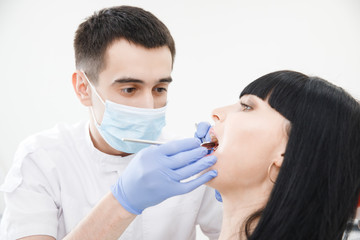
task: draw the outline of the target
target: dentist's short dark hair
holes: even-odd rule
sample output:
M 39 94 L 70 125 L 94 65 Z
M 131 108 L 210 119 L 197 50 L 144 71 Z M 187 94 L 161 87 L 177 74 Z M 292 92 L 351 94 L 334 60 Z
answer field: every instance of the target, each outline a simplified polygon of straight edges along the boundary
M 105 68 L 106 64 L 105 54 L 110 45 L 115 41 L 120 39 L 124 39 L 132 43 L 137 44 L 149 49 L 166 46 L 168 47 L 171 53 L 173 63 L 175 55 L 175 43 L 167 27 L 155 16 L 149 12 L 137 7 L 127 6 L 115 6 L 117 7 L 106 8 L 96 12 L 79 25 L 75 35 L 74 44 L 76 69 L 85 71 L 90 80 L 96 84 L 97 82 L 99 73 Z

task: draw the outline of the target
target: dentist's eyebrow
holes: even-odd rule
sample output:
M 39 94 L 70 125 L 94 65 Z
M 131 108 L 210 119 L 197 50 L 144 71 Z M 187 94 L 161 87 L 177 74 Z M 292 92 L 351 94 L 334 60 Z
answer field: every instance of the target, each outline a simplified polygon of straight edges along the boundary
M 111 84 L 124 83 L 136 83 L 142 84 L 146 83 L 142 80 L 131 78 L 119 78 L 121 79 L 117 79 Z M 164 78 L 159 80 L 158 82 L 161 83 L 170 83 L 172 82 L 172 78 L 170 77 L 166 78 Z
M 115 81 L 111 84 L 124 83 L 137 83 L 144 84 L 144 81 L 138 79 L 130 78 L 122 78 L 118 79 L 114 80 Z
M 164 78 L 159 80 L 159 82 L 171 83 L 173 81 L 171 77 L 167 77 L 169 78 Z

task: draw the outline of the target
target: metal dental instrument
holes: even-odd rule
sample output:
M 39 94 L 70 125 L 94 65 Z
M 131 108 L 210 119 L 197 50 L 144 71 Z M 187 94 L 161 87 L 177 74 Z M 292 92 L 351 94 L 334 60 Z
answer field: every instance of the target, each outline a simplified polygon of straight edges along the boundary
M 145 140 L 139 139 L 123 138 L 120 140 L 130 142 L 142 143 L 146 144 L 159 145 L 163 144 L 166 142 L 157 141 Z
M 213 150 L 217 145 L 217 143 L 211 142 L 203 142 L 200 146 L 207 148 L 209 150 Z
M 166 143 L 164 142 L 156 141 L 146 140 L 136 139 L 122 138 L 121 140 L 123 141 L 132 142 L 148 144 L 155 145 L 160 145 Z M 216 145 L 216 143 L 212 142 L 204 142 L 200 145 L 203 147 L 207 148 L 208 150 L 212 150 Z
M 166 142 L 156 141 L 149 140 L 135 139 L 127 138 L 123 138 L 120 140 L 130 142 L 141 143 L 155 145 L 160 145 L 165 143 Z M 213 142 L 206 142 L 206 140 L 204 136 L 201 140 L 202 141 L 201 146 L 207 148 L 209 150 L 213 150 L 213 148 L 217 146 L 217 143 Z M 195 122 L 195 124 L 197 130 L 197 125 Z
M 218 143 L 212 142 L 207 142 L 204 136 L 203 138 L 201 138 L 202 143 L 201 144 L 200 146 L 207 148 L 209 150 L 213 150 L 215 146 L 216 148 L 217 144 Z M 196 130 L 198 126 L 198 125 L 196 122 L 195 124 Z

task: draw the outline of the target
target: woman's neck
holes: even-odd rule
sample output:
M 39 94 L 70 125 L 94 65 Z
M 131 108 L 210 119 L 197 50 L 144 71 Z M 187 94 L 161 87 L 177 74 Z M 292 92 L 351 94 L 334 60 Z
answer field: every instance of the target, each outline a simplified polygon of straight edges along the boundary
M 245 225 L 248 218 L 252 214 L 265 206 L 268 199 L 269 193 L 262 191 L 248 191 L 241 191 L 236 194 L 232 191 L 230 191 L 230 194 L 222 194 L 223 204 L 223 219 L 220 237 L 219 236 L 219 240 L 239 240 L 246 239 L 245 230 Z M 250 225 L 250 231 L 256 227 L 258 219 Z

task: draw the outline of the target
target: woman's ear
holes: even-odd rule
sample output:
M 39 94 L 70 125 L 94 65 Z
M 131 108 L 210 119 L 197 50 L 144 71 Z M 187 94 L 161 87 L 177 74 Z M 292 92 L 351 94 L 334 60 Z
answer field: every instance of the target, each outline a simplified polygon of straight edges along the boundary
M 91 91 L 90 86 L 82 72 L 78 70 L 77 70 L 73 73 L 72 77 L 72 81 L 73 87 L 77 96 L 81 103 L 85 106 L 92 106 Z
M 279 168 L 282 166 L 283 161 L 285 154 L 286 153 L 284 153 L 280 154 L 280 155 L 274 162 L 275 166 Z
M 268 177 L 270 181 L 274 184 L 275 184 L 276 180 L 283 162 L 284 156 L 285 154 L 283 153 L 281 154 L 279 154 L 269 166 L 268 169 Z
M 281 140 L 279 144 L 278 145 L 276 158 L 274 160 L 274 164 L 279 168 L 281 167 L 283 162 L 286 150 L 290 132 L 291 124 L 289 120 L 285 119 L 284 122 L 283 130 L 283 135 Z

